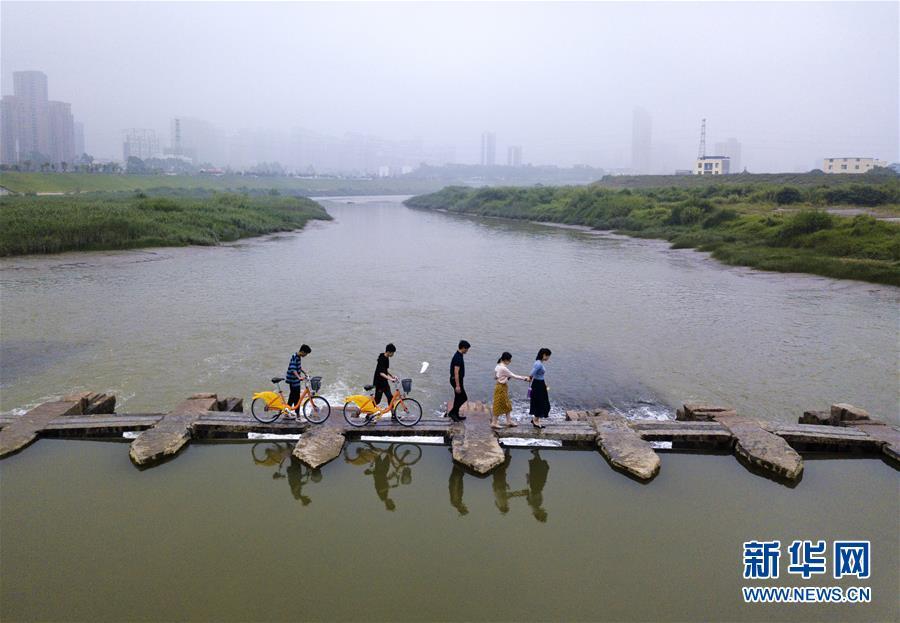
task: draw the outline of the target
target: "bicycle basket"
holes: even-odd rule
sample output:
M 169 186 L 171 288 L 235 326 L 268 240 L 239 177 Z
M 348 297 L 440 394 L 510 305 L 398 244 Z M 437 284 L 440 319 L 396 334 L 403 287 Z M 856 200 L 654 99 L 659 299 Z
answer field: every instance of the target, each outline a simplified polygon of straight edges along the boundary
M 406 394 L 410 392 L 411 391 L 412 383 L 412 379 L 406 378 L 408 379 L 402 379 L 401 381 L 403 392 Z
M 318 376 L 310 378 L 310 384 L 312 391 L 317 392 L 321 387 L 321 383 L 322 377 Z

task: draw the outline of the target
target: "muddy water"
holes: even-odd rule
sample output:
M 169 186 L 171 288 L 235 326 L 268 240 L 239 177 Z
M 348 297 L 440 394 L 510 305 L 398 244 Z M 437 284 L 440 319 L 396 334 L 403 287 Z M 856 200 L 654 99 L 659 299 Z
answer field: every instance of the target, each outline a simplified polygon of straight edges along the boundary
M 598 452 L 512 449 L 507 467 L 482 480 L 455 469 L 446 447 L 380 444 L 348 445 L 345 455 L 314 473 L 289 460 L 287 443 L 193 445 L 176 460 L 143 472 L 131 467 L 124 444 L 44 440 L 0 465 L 2 572 L 0 616 L 3 620 L 204 620 L 227 621 L 335 620 L 557 620 L 654 621 L 734 620 L 883 621 L 898 619 L 897 473 L 878 459 L 808 460 L 803 480 L 794 490 L 749 473 L 731 456 L 664 454 L 661 475 L 645 486 L 610 470 Z M 784 559 L 780 578 L 769 585 L 871 587 L 873 602 L 859 605 L 751 605 L 741 602 L 742 542 L 751 539 L 860 539 L 872 540 L 873 575 L 867 581 L 799 578 L 788 574 Z

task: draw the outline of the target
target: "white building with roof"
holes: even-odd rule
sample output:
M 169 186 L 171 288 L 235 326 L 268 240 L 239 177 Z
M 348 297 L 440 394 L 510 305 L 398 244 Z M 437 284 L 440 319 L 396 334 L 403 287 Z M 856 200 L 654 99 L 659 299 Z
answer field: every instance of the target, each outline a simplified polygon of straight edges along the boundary
M 697 159 L 693 173 L 697 175 L 725 175 L 730 173 L 730 158 L 726 156 L 704 156 Z
M 849 174 L 861 174 L 869 171 L 876 167 L 888 167 L 888 162 L 869 157 L 844 157 L 840 158 L 824 158 L 822 170 L 828 174 L 840 173 Z

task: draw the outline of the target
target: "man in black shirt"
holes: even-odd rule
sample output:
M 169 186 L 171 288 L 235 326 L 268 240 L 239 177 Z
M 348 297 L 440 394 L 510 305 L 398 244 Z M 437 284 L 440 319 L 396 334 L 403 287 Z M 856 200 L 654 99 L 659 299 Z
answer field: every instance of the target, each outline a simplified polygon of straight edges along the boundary
M 396 353 L 396 347 L 391 343 L 387 344 L 383 353 L 378 356 L 377 364 L 373 379 L 373 383 L 375 390 L 375 394 L 374 401 L 377 406 L 380 402 L 383 395 L 390 404 L 392 393 L 390 386 L 389 381 L 396 381 L 396 377 L 390 374 L 389 369 L 389 359 Z
M 458 345 L 458 350 L 453 356 L 450 367 L 450 383 L 454 391 L 452 406 L 446 415 L 454 421 L 460 421 L 466 418 L 459 415 L 459 410 L 468 400 L 464 385 L 465 367 L 464 356 L 468 351 L 471 345 L 465 340 L 461 340 Z

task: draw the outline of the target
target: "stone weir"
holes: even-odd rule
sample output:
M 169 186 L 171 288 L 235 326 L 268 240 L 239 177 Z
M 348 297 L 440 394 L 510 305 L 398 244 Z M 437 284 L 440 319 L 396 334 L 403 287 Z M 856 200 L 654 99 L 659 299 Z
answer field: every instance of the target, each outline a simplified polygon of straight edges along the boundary
M 650 482 L 663 466 L 658 451 L 699 450 L 731 452 L 753 472 L 792 486 L 802 478 L 803 462 L 800 452 L 829 451 L 851 451 L 875 454 L 896 467 L 900 467 L 900 428 L 872 418 L 865 410 L 846 404 L 834 404 L 828 412 L 806 411 L 796 424 L 783 424 L 751 418 L 727 407 L 695 403 L 686 404 L 677 410 L 676 420 L 628 419 L 604 410 L 568 411 L 565 419 L 546 420 L 546 427 L 538 429 L 526 421 L 513 428 L 490 428 L 490 407 L 480 402 L 469 402 L 462 411 L 467 418 L 457 424 L 444 417 L 423 418 L 416 426 L 405 427 L 386 418 L 361 428 L 348 426 L 340 409 L 332 409 L 331 417 L 322 424 L 310 424 L 301 418 L 262 423 L 243 412 L 242 400 L 203 393 L 190 396 L 167 413 L 115 414 L 115 396 L 84 391 L 42 404 L 21 415 L 0 415 L 0 458 L 16 453 L 41 437 L 131 440 L 129 455 L 136 466 L 152 466 L 175 456 L 193 440 L 247 439 L 249 434 L 290 435 L 298 438 L 293 456 L 312 467 L 319 467 L 339 456 L 346 441 L 360 438 L 418 436 L 437 438 L 451 448 L 453 460 L 475 475 L 487 474 L 507 460 L 504 446 L 547 444 L 587 449 L 596 448 L 614 469 L 640 482 Z

